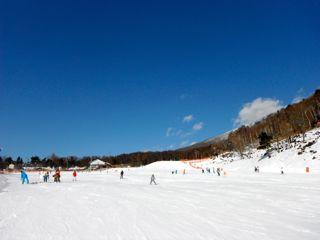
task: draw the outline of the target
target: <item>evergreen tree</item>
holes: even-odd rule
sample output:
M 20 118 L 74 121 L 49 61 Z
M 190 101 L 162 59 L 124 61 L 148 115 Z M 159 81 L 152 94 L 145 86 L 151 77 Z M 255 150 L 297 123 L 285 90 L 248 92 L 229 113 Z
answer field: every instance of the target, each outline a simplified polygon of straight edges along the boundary
M 264 149 L 269 147 L 270 145 L 271 139 L 272 141 L 272 136 L 268 135 L 267 133 L 263 131 L 263 132 L 260 133 L 258 137 L 260 146 L 259 145 L 259 149 Z

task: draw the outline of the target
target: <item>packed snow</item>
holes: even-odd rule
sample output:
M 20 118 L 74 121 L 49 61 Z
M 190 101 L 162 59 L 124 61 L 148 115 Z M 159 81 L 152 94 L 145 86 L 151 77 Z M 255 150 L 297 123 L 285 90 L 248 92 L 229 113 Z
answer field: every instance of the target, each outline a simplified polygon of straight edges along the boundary
M 62 172 L 61 183 L 46 183 L 40 182 L 39 173 L 29 173 L 30 182 L 37 184 L 21 185 L 19 174 L 0 175 L 0 240 L 41 239 L 84 239 L 140 239 L 160 240 L 182 239 L 186 240 L 203 239 L 283 240 L 320 239 L 320 146 L 318 130 L 307 132 L 306 141 L 302 142 L 301 137 L 297 137 L 294 143 L 280 142 L 281 148 L 271 151 L 266 155 L 264 150 L 248 150 L 243 157 L 236 153 L 226 153 L 214 159 L 190 161 L 163 161 L 154 163 L 144 167 L 124 169 L 124 179 L 120 180 L 120 169 L 111 169 L 107 171 L 79 172 L 77 182 L 72 182 L 72 172 Z M 223 168 L 223 173 L 220 177 L 212 173 L 213 168 Z M 151 174 L 155 174 L 157 185 L 149 185 Z M 253 168 L 258 165 L 261 173 L 255 173 Z M 211 170 L 203 173 L 201 168 Z M 306 173 L 306 167 L 310 167 L 310 172 Z M 282 168 L 285 174 L 279 174 Z M 310 146 L 304 147 L 311 142 Z

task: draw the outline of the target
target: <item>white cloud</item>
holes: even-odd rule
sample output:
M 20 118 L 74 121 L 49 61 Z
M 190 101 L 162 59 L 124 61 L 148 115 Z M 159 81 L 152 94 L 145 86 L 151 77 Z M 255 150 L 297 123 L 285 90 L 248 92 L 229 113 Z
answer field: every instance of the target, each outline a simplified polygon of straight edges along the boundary
M 275 99 L 265 98 L 267 99 L 260 98 L 258 98 L 253 101 L 245 104 L 238 114 L 238 116 L 234 123 L 234 124 L 239 126 L 242 125 L 249 125 L 254 123 L 262 119 L 268 115 L 277 111 L 283 107 L 280 102 L 279 100 Z
M 292 101 L 293 105 L 295 103 L 297 103 L 301 101 L 305 98 L 305 93 L 303 88 L 300 88 L 297 93 L 293 100 Z
M 166 133 L 166 137 L 181 136 L 183 136 L 183 131 L 179 129 L 178 130 L 174 128 L 170 127 L 168 129 L 167 127 Z
M 190 141 L 186 140 L 180 143 L 181 148 L 182 147 L 187 146 L 189 142 Z
M 170 127 L 169 127 L 166 132 L 166 136 L 169 137 L 173 135 L 173 133 L 174 129 Z
M 192 114 L 191 114 L 189 115 L 188 115 L 183 118 L 183 122 L 191 122 L 194 118 Z
M 200 123 L 197 123 L 193 125 L 193 129 L 194 131 L 198 131 L 202 129 L 204 125 L 203 122 L 198 122 Z

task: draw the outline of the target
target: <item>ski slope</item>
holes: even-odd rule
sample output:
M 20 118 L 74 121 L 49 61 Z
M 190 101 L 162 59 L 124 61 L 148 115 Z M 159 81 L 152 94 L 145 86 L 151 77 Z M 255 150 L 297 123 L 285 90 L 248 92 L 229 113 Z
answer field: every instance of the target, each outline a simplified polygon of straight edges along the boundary
M 119 180 L 119 168 L 101 172 L 79 172 L 77 183 L 72 181 L 71 172 L 62 172 L 62 183 L 44 183 L 21 185 L 18 174 L 0 175 L 0 240 L 7 240 L 54 240 L 66 239 L 71 240 L 107 239 L 136 240 L 172 240 L 177 239 L 192 240 L 197 239 L 258 240 L 320 240 L 320 149 L 318 129 L 308 132 L 305 144 L 298 136 L 293 146 L 286 146 L 286 142 L 280 142 L 282 150 L 270 152 L 270 157 L 262 158 L 266 151 L 249 149 L 244 158 L 235 153 L 228 153 L 211 160 L 187 162 L 177 161 L 163 161 L 154 163 L 144 167 L 124 169 L 125 179 Z M 213 168 L 222 167 L 227 174 L 219 177 L 211 172 L 203 174 L 199 168 Z M 155 174 L 158 185 L 149 185 L 150 175 Z M 29 174 L 30 182 L 39 182 L 38 174 Z M 304 148 L 303 153 L 298 154 L 305 145 L 314 140 L 312 146 Z M 253 173 L 253 167 L 258 165 L 261 173 Z M 305 166 L 310 166 L 310 173 L 305 172 Z M 280 176 L 281 167 L 286 172 Z M 177 169 L 178 174 L 170 174 Z
M 62 184 L 44 183 L 24 185 L 19 184 L 19 175 L 6 175 L 9 184 L 0 195 L 0 232 L 1 240 L 39 239 L 140 239 L 226 239 L 230 240 L 235 239 L 291 239 L 320 239 L 320 174 L 292 174 L 280 175 L 275 173 L 245 174 L 237 174 L 221 177 L 211 174 L 203 174 L 191 171 L 184 174 L 172 175 L 163 171 L 155 172 L 158 185 L 149 185 L 149 178 L 152 170 L 142 169 L 131 169 L 125 171 L 125 180 L 119 180 L 119 172 L 80 173 L 78 181 L 74 183 L 71 179 L 71 173 L 62 172 Z M 37 175 L 32 175 L 30 181 L 37 181 Z

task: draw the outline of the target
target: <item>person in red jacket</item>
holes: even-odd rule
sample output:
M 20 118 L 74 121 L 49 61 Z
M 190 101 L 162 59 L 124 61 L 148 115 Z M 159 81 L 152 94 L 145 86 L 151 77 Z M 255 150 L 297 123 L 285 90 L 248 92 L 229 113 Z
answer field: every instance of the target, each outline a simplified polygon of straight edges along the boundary
M 72 176 L 73 174 L 73 181 L 77 181 L 76 176 L 77 178 L 77 173 L 74 169 Z

